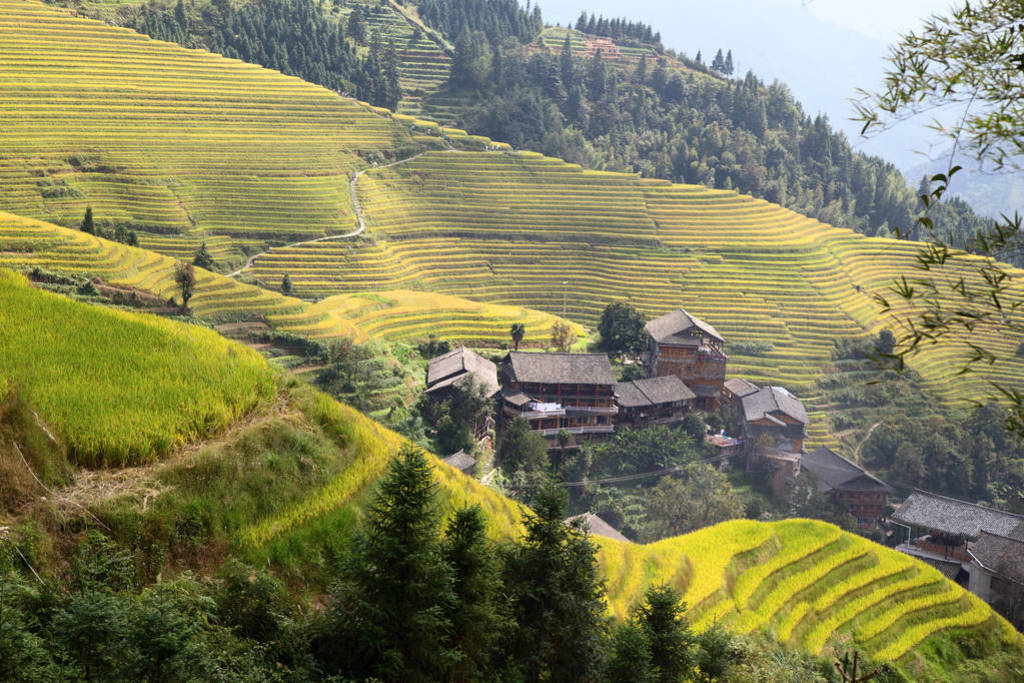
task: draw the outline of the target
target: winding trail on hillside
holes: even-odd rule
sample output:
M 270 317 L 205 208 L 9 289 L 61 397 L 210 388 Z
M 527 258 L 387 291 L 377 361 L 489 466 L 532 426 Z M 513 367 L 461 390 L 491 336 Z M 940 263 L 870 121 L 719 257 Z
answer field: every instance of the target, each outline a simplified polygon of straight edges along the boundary
M 357 221 L 357 229 L 346 234 L 326 236 L 292 243 L 277 248 L 290 248 L 323 241 L 346 239 L 358 236 L 366 230 L 366 226 L 362 209 L 357 196 L 356 185 L 359 178 L 367 170 L 384 169 L 408 162 L 422 156 L 425 152 L 421 152 L 412 156 L 383 165 L 355 171 L 349 183 L 349 190 Z M 249 257 L 244 266 L 226 275 L 226 277 L 235 277 L 252 267 L 257 259 L 272 252 L 273 248 L 255 254 Z
M 873 424 L 863 438 L 858 444 L 855 450 L 855 454 L 856 462 L 859 463 L 862 448 L 865 443 L 882 423 L 881 421 L 880 421 Z

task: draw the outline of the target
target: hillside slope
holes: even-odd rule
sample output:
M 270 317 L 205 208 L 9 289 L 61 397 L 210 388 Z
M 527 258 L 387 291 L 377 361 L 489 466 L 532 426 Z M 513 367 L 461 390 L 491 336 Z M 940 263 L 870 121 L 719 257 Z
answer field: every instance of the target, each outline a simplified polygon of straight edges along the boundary
M 0 132 L 0 209 L 68 225 L 79 222 L 87 204 L 94 206 L 97 222 L 123 225 L 146 233 L 191 235 L 193 250 L 205 233 L 237 237 L 236 246 L 351 231 L 356 222 L 348 191 L 348 176 L 363 164 L 358 155 L 414 144 L 407 130 L 332 92 L 279 73 L 198 50 L 188 50 L 37 3 L 3 0 L 0 4 L 0 105 L 5 123 Z
M 197 268 L 195 292 L 189 302 L 193 315 L 211 323 L 260 319 L 279 330 L 326 342 L 346 337 L 362 342 L 372 339 L 388 341 L 415 341 L 434 335 L 456 343 L 477 343 L 496 345 L 507 342 L 511 324 L 518 322 L 526 325 L 526 345 L 548 345 L 553 327 L 559 320 L 568 324 L 579 338 L 586 334 L 580 325 L 551 314 L 522 307 L 483 304 L 458 297 L 403 290 L 382 294 L 367 292 L 329 298 L 314 304 Z M 103 278 L 107 282 L 140 290 L 167 299 L 181 296 L 174 280 L 175 259 L 144 249 L 130 247 L 75 230 L 0 212 L 0 266 L 82 273 Z
M 154 460 L 192 440 L 208 437 L 269 402 L 277 390 L 262 358 L 253 351 L 228 341 L 211 330 L 177 324 L 164 319 L 76 304 L 63 297 L 31 289 L 24 278 L 0 268 L 0 388 L 6 387 L 63 437 L 71 462 L 84 466 L 121 466 Z
M 427 291 L 560 313 L 563 303 L 574 321 L 592 325 L 605 303 L 625 298 L 651 316 L 682 305 L 712 321 L 733 343 L 731 373 L 789 386 L 817 408 L 814 383 L 836 340 L 877 332 L 882 325 L 873 296 L 897 276 L 913 272 L 915 244 L 862 237 L 741 194 L 611 173 L 593 172 L 538 154 L 435 151 L 361 174 L 355 188 L 369 230 L 366 241 L 310 243 L 263 252 L 266 243 L 336 231 L 356 220 L 348 207 L 346 173 L 362 163 L 353 152 L 393 152 L 395 146 L 440 145 L 438 139 L 412 134 L 397 122 L 423 129 L 429 123 L 368 108 L 274 72 L 157 42 L 95 22 L 69 17 L 32 2 L 0 1 L 0 62 L 0 74 L 10 86 L 0 102 L 13 123 L 0 136 L 0 205 L 31 215 L 47 214 L 75 224 L 84 203 L 107 195 L 91 194 L 94 182 L 120 184 L 117 197 L 94 207 L 102 220 L 106 206 L 143 202 L 151 188 L 173 188 L 181 204 L 189 207 L 188 187 L 214 188 L 205 197 L 230 215 L 230 223 L 188 222 L 188 237 L 142 237 L 163 252 L 186 256 L 208 228 L 212 246 L 225 253 L 259 249 L 254 266 L 242 275 L 277 284 L 288 273 L 299 296 L 312 297 L 397 289 Z M 951 399 L 984 398 L 991 393 L 984 374 L 956 377 L 958 348 L 927 349 L 914 363 L 929 383 Z M 318 179 L 340 217 L 332 224 L 305 212 L 316 204 L 295 187 Z M 992 369 L 991 377 L 1018 388 L 1024 365 L 1014 360 Z M 325 337 L 338 333 L 339 322 L 317 315 L 301 333 Z M 1020 340 L 981 329 L 1005 355 L 1011 358 Z M 104 130 L 100 109 L 112 104 L 127 127 Z M 32 262 L 21 245 L 1 254 L 8 264 Z M 59 72 L 52 65 L 59 56 L 78 59 L 75 74 Z M 253 310 L 288 316 L 258 295 Z M 818 438 L 829 429 L 818 412 L 811 420 Z M 73 265 L 86 250 L 68 244 L 75 254 L 56 258 Z M 62 245 L 30 245 L 35 254 Z M 62 106 L 80 94 L 81 108 Z M 142 99 L 126 98 L 122 82 Z M 112 73 L 109 60 L 128 62 Z M 279 180 L 292 189 L 266 189 Z M 51 91 L 34 88 L 37 76 Z M 203 112 L 202 124 L 185 124 Z
M 397 167 L 368 171 L 359 187 L 360 204 L 376 242 L 356 249 L 314 245 L 279 250 L 257 259 L 251 272 L 267 281 L 291 271 L 299 294 L 319 296 L 359 289 L 416 288 L 556 311 L 566 299 L 569 318 L 593 325 L 606 303 L 627 299 L 650 317 L 682 305 L 712 322 L 730 342 L 768 342 L 772 350 L 754 355 L 739 347 L 730 352 L 730 372 L 808 392 L 837 340 L 876 332 L 887 323 L 879 317 L 873 295 L 885 291 L 894 277 L 914 272 L 917 244 L 866 236 L 817 222 L 773 204 L 732 192 L 593 171 L 533 153 L 430 152 Z M 988 394 L 984 375 L 954 378 L 951 372 L 964 348 L 927 349 L 913 363 L 932 386 L 949 398 L 966 399 Z M 1011 358 L 1020 340 L 988 328 L 975 331 Z M 991 376 L 1014 386 L 1024 374 L 1024 362 L 1012 360 L 993 370 Z M 966 277 L 973 258 L 964 258 L 959 265 Z
M 303 385 L 280 383 L 276 398 L 202 447 L 176 451 L 163 465 L 99 472 L 77 471 L 74 485 L 42 490 L 51 501 L 0 513 L 0 521 L 18 530 L 25 519 L 50 520 L 52 534 L 66 535 L 92 522 L 68 525 L 66 519 L 85 515 L 143 554 L 145 576 L 190 566 L 208 569 L 230 556 L 269 561 L 298 580 L 327 581 L 331 553 L 351 530 L 367 493 L 403 440 L 355 411 Z M 1021 648 L 1021 636 L 986 606 L 925 565 L 822 522 L 797 520 L 769 523 L 738 520 L 646 546 L 597 539 L 611 613 L 622 616 L 649 585 L 668 581 L 679 587 L 691 608 L 690 617 L 699 629 L 715 619 L 739 632 L 766 629 L 797 647 L 818 653 L 830 643 L 852 643 L 880 660 L 902 660 L 909 655 L 931 657 L 918 645 L 934 634 L 951 628 L 999 640 L 1010 652 Z M 164 382 L 179 383 L 161 364 L 173 360 L 198 375 L 193 365 L 208 357 L 214 342 L 227 354 L 247 361 L 246 375 L 273 388 L 275 372 L 246 349 L 185 325 L 119 314 L 33 290 L 9 273 L 0 279 L 0 310 L 25 310 L 31 306 L 62 309 L 58 314 L 20 323 L 16 337 L 3 325 L 5 341 L 14 343 L 24 368 L 50 362 L 49 352 L 23 338 L 32 330 L 78 342 L 61 351 L 63 366 L 109 375 L 121 385 L 130 382 L 162 399 Z M 515 504 L 438 461 L 435 471 L 447 509 L 480 502 L 497 540 L 519 535 L 522 510 Z M 112 391 L 109 385 L 67 375 L 76 384 L 78 404 L 102 407 L 89 413 L 91 428 L 101 431 L 152 418 L 146 400 Z M 69 444 L 79 444 L 75 422 L 45 409 L 53 382 L 46 376 L 4 367 L 5 392 L 16 391 L 28 411 L 38 410 L 44 426 Z M 119 359 L 103 357 L 110 347 L 109 334 L 136 336 L 143 343 L 126 345 L 133 352 L 132 378 L 119 378 L 112 369 Z M 0 456 L 19 441 L 6 417 L 0 421 Z M 0 458 L 5 478 L 35 458 L 31 450 L 26 461 Z M 218 388 L 226 397 L 250 396 L 248 389 L 225 385 Z M 123 443 L 134 443 L 132 430 L 121 429 Z M 166 347 L 188 341 L 172 356 Z

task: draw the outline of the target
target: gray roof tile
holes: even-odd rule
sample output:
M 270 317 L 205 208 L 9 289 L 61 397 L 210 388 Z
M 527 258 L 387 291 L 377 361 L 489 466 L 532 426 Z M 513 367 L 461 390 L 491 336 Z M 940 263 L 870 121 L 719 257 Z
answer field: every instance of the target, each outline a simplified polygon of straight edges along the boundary
M 1024 540 L 1015 539 L 982 530 L 978 538 L 971 549 L 971 554 L 987 569 L 1019 583 L 1024 584 Z
M 588 512 L 568 518 L 564 521 L 568 524 L 576 520 L 582 520 L 584 527 L 588 529 L 591 534 L 597 535 L 628 543 L 632 542 L 604 520 L 595 514 Z
M 860 466 L 826 447 L 820 447 L 802 456 L 801 466 L 816 475 L 818 482 L 818 488 L 822 491 L 841 488 L 857 490 L 867 490 L 883 488 L 887 490 L 891 490 L 889 486 L 869 473 Z
M 566 353 L 533 353 L 512 351 L 506 358 L 506 366 L 516 381 L 532 383 L 557 384 L 613 385 L 617 382 L 609 360 L 606 354 Z
M 676 337 L 682 333 L 695 327 L 722 344 L 724 340 L 714 327 L 680 308 L 648 322 L 645 327 L 649 334 L 657 341 L 663 343 L 687 343 L 691 341 L 684 336 Z
M 465 380 L 468 375 L 472 376 L 477 385 L 485 387 L 486 396 L 493 396 L 499 389 L 496 365 L 473 351 L 464 347 L 460 347 L 449 352 L 431 359 L 428 364 L 426 381 L 427 385 L 427 393 Z
M 631 403 L 619 402 L 626 407 L 632 407 L 644 405 L 653 405 L 686 401 L 696 399 L 696 394 L 677 376 L 671 375 L 640 379 L 616 385 L 616 393 L 617 399 L 621 388 L 624 393 L 624 398 Z
M 759 387 L 745 379 L 737 377 L 728 379 L 724 383 L 724 388 L 734 395 L 741 398 L 744 396 L 751 394 L 759 390 Z
M 806 411 L 801 401 L 784 388 L 780 387 L 768 386 L 742 398 L 742 404 L 746 421 L 751 422 L 768 417 L 771 420 L 771 413 L 780 412 L 805 425 L 809 422 Z
M 1024 539 L 1024 516 L 1017 515 L 951 498 L 922 491 L 914 491 L 895 512 L 892 517 L 905 524 L 931 529 L 950 534 L 959 534 L 971 539 L 978 538 L 982 530 L 1009 537 Z

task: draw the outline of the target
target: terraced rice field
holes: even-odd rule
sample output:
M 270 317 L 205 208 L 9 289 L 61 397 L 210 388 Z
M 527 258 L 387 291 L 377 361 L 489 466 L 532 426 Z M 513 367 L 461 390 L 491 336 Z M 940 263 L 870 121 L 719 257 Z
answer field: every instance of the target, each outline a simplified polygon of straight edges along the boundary
M 548 346 L 556 316 L 522 307 L 487 304 L 448 295 L 401 290 L 331 297 L 314 304 L 240 282 L 197 268 L 197 288 L 189 304 L 195 315 L 211 322 L 236 321 L 260 317 L 278 329 L 317 339 L 330 340 L 345 336 L 361 341 L 372 339 L 413 341 L 433 335 L 458 343 L 494 346 L 509 342 L 509 327 L 517 321 L 526 325 L 525 345 Z M 115 284 L 133 287 L 166 298 L 180 296 L 173 280 L 174 259 L 147 250 L 133 248 L 73 230 L 0 212 L 0 266 L 24 269 L 39 268 L 92 274 Z M 586 334 L 582 326 L 566 320 L 580 339 Z M 216 259 L 218 241 L 207 244 Z
M 455 342 L 477 345 L 492 346 L 510 342 L 509 329 L 513 323 L 522 323 L 525 327 L 524 346 L 549 346 L 553 325 L 561 319 L 551 314 L 519 307 L 480 303 L 455 296 L 406 290 L 390 290 L 379 293 L 364 293 L 330 297 L 311 306 L 309 310 L 314 313 L 319 312 L 350 322 L 364 337 L 392 341 L 424 339 L 431 335 Z M 586 334 L 582 326 L 566 321 L 581 339 Z
M 391 5 L 386 3 L 355 0 L 346 0 L 338 9 L 338 16 L 345 22 L 355 8 L 359 7 L 364 18 L 369 36 L 379 35 L 382 45 L 393 44 L 399 58 L 399 83 L 402 90 L 402 96 L 397 111 L 402 114 L 422 115 L 422 101 L 437 91 L 449 80 L 451 56 L 423 30 L 417 30 L 410 21 Z
M 207 438 L 241 417 L 269 403 L 277 391 L 275 378 L 260 355 L 207 329 L 174 323 L 164 319 L 80 304 L 60 296 L 32 289 L 24 277 L 0 268 L 0 386 L 12 386 L 23 403 L 35 411 L 42 423 L 61 437 L 74 464 L 85 466 L 124 466 L 151 462 L 194 439 Z
M 822 522 L 797 519 L 771 523 L 737 520 L 643 546 L 596 537 L 599 564 L 605 578 L 610 612 L 622 618 L 638 602 L 647 586 L 668 583 L 682 591 L 691 623 L 699 630 L 718 620 L 730 629 L 746 632 L 764 630 L 800 649 L 819 654 L 833 643 L 841 649 L 853 645 L 878 660 L 896 661 L 908 656 L 928 637 L 952 627 L 999 634 L 1008 648 L 1022 649 L 1024 640 L 1005 620 L 980 601 L 924 563 Z M 243 544 L 257 554 L 262 547 L 288 543 L 289 535 L 352 498 L 375 478 L 359 468 L 353 481 L 346 476 L 316 492 L 278 517 L 264 521 L 243 532 Z M 504 498 L 443 464 L 436 465 L 442 495 L 481 504 L 488 513 L 491 534 L 501 539 L 521 533 L 521 512 Z M 386 454 L 374 456 L 383 464 Z
M 175 259 L 153 252 L 112 242 L 75 230 L 0 212 L 0 266 L 25 269 L 38 268 L 87 273 L 113 283 L 136 288 L 165 298 L 181 296 L 173 278 Z M 197 283 L 189 305 L 195 315 L 211 322 L 241 320 L 260 315 L 277 328 L 318 339 L 329 339 L 358 334 L 352 325 L 329 312 L 312 311 L 306 302 L 236 281 L 201 269 L 196 269 Z
M 795 519 L 772 523 L 737 520 L 645 546 L 629 546 L 599 538 L 602 568 L 607 572 L 611 611 L 621 616 L 640 598 L 646 585 L 668 581 L 683 591 L 693 621 L 699 629 L 717 620 L 729 629 L 744 632 L 767 630 L 783 641 L 817 654 L 830 643 L 854 642 L 858 648 L 881 660 L 899 660 L 930 635 L 949 627 L 998 629 L 1007 643 L 1021 643 L 1021 635 L 984 604 L 926 564 L 820 521 Z
M 592 59 L 600 49 L 602 59 L 620 65 L 634 65 L 643 57 L 650 59 L 658 57 L 652 48 L 620 45 L 611 38 L 591 35 L 572 29 L 557 27 L 548 27 L 543 30 L 537 40 L 537 45 L 556 54 L 560 54 L 568 34 L 572 53 L 576 58 Z
M 482 153 L 433 151 L 400 166 L 367 172 L 359 181 L 359 198 L 373 241 L 354 245 L 315 245 L 279 250 L 257 260 L 252 271 L 265 282 L 290 272 L 302 292 L 319 297 L 341 292 L 404 288 L 467 296 L 483 301 L 560 312 L 564 292 L 569 318 L 593 326 L 609 301 L 628 300 L 650 317 L 681 305 L 712 322 L 732 342 L 771 342 L 772 350 L 758 357 L 732 353 L 729 373 L 784 385 L 814 402 L 813 384 L 838 339 L 873 333 L 884 327 L 871 294 L 885 289 L 897 274 L 912 274 L 916 244 L 861 236 L 737 193 L 651 180 L 622 174 L 583 171 L 579 167 L 533 153 Z M 957 399 L 989 395 L 982 375 L 953 376 L 960 348 L 926 349 L 912 364 L 934 387 Z M 1014 384 L 1024 375 L 1024 364 L 1013 360 L 993 369 L 990 376 Z M 976 333 L 1011 356 L 1020 340 L 999 337 L 995 331 L 979 329 Z M 824 430 L 824 421 L 812 413 L 813 427 Z
M 351 100 L 280 73 L 197 50 L 191 50 L 50 8 L 31 0 L 0 0 L 0 106 L 4 123 L 0 131 L 0 209 L 71 226 L 78 223 L 90 204 L 99 223 L 119 223 L 153 234 L 225 235 L 260 241 L 286 241 L 350 231 L 356 223 L 347 186 L 351 172 L 362 165 L 356 153 L 413 144 L 406 129 Z

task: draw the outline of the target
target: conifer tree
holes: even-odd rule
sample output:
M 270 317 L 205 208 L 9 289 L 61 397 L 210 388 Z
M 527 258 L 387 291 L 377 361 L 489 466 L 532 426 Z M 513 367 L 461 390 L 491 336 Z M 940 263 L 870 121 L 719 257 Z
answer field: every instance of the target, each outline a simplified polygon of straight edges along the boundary
M 458 660 L 454 666 L 453 675 L 454 680 L 486 680 L 494 678 L 494 672 L 500 665 L 500 646 L 513 625 L 504 595 L 497 553 L 485 534 L 485 519 L 479 504 L 458 510 L 448 524 L 442 548 L 443 556 L 453 573 L 454 593 L 450 614 L 454 647 L 458 649 Z
M 285 273 L 282 279 L 281 286 L 281 290 L 282 294 L 286 295 L 290 295 L 292 292 L 292 282 L 289 274 Z
M 365 523 L 352 542 L 350 556 L 345 560 L 341 585 L 334 591 L 327 630 L 315 647 L 327 664 L 345 677 L 413 681 L 443 680 L 455 657 L 451 649 L 451 612 L 454 601 L 452 571 L 444 559 L 439 538 L 440 514 L 432 469 L 423 452 L 414 446 L 404 446 L 389 466 L 368 509 Z
M 649 587 L 645 593 L 643 602 L 635 608 L 632 617 L 634 622 L 644 633 L 648 644 L 653 680 L 665 683 L 682 680 L 693 667 L 693 646 L 695 641 L 685 617 L 685 606 L 678 591 L 669 585 Z
M 734 67 L 733 58 L 731 50 L 729 50 L 726 55 L 723 65 L 723 69 L 722 70 L 725 75 L 729 75 L 731 76 L 734 72 Z
M 92 206 L 87 206 L 84 218 L 80 227 L 81 231 L 90 234 L 95 234 L 95 229 Z
M 534 511 L 526 520 L 526 536 L 522 543 L 509 552 L 505 567 L 505 579 L 518 629 L 508 646 L 517 666 L 527 680 L 554 680 L 571 681 L 592 679 L 601 668 L 606 625 L 604 617 L 603 584 L 598 574 L 596 550 L 582 527 L 564 524 L 567 507 L 567 493 L 559 487 L 550 484 L 539 491 L 534 500 Z
M 724 70 L 724 65 L 725 61 L 723 55 L 722 50 L 719 48 L 711 63 L 711 69 L 717 72 L 722 73 Z
M 574 68 L 570 36 L 567 32 L 562 48 L 560 59 L 560 67 L 562 83 L 567 87 L 574 82 Z
M 206 242 L 204 241 L 196 252 L 193 259 L 192 263 L 194 266 L 203 268 L 208 270 L 212 270 L 215 264 L 214 260 L 208 250 Z

